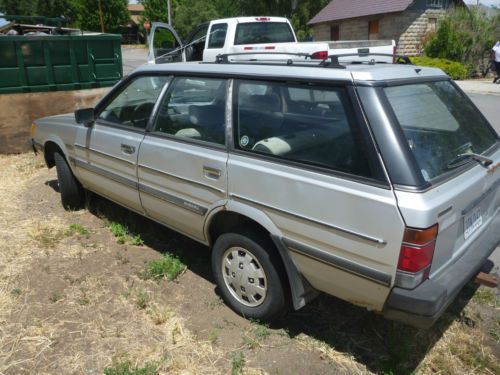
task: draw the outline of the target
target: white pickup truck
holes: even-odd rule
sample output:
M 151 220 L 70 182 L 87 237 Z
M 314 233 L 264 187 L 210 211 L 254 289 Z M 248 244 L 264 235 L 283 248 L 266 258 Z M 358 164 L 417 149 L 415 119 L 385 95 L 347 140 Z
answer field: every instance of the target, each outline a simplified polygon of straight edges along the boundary
M 200 25 L 193 30 L 183 44 L 177 33 L 170 25 L 163 23 L 153 23 L 150 37 L 148 62 L 152 64 L 175 62 L 198 61 L 211 62 L 215 61 L 217 56 L 229 54 L 231 60 L 250 60 L 258 58 L 262 59 L 262 54 L 266 53 L 266 59 L 325 59 L 330 55 L 359 54 L 354 57 L 350 56 L 339 57 L 339 61 L 368 61 L 374 59 L 378 62 L 392 63 L 396 50 L 395 40 L 373 40 L 314 42 L 298 42 L 293 29 L 288 19 L 280 17 L 238 17 L 215 20 Z M 290 54 L 300 54 L 295 56 Z

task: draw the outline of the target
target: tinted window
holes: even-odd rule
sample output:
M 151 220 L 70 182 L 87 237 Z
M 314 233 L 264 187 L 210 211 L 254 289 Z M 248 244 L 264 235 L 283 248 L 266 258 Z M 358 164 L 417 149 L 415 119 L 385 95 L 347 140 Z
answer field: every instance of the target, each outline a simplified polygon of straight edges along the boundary
M 252 23 L 242 23 L 238 24 L 236 30 L 235 45 L 246 44 L 273 43 L 295 42 L 295 40 L 292 31 L 287 23 L 267 22 L 256 22 Z
M 155 77 L 147 76 L 149 77 L 140 77 L 135 79 L 124 88 L 105 108 L 100 114 L 98 119 L 117 124 L 137 128 L 145 129 L 155 103 L 158 98 L 163 87 L 169 78 L 157 76 Z
M 459 155 L 468 152 L 483 153 L 496 142 L 496 137 L 490 128 L 470 102 L 463 97 L 449 81 L 426 83 L 399 86 L 384 88 L 385 92 L 407 139 L 409 146 L 419 165 L 422 175 L 427 182 L 460 165 L 471 160 L 460 158 Z
M 212 26 L 210 33 L 208 45 L 208 48 L 220 48 L 224 47 L 227 30 L 227 24 L 223 23 L 225 24 L 216 24 Z
M 236 114 L 237 118 L 236 135 L 236 148 L 247 151 L 297 162 L 314 165 L 366 177 L 372 176 L 365 152 L 367 148 L 363 146 L 358 126 L 355 122 L 345 88 L 325 88 L 274 83 L 240 82 L 237 86 L 238 104 Z
M 156 131 L 180 137 L 220 144 L 225 144 L 225 112 L 226 90 L 226 80 L 206 78 L 190 78 L 182 77 L 174 80 L 160 108 L 155 129 Z

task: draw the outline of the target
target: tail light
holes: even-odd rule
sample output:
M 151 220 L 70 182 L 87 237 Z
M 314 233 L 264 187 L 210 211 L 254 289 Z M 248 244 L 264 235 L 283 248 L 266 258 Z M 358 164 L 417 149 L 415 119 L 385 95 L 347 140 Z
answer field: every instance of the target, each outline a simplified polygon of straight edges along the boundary
M 270 18 L 268 17 L 256 17 L 255 20 L 258 21 L 270 21 Z
M 396 277 L 396 285 L 404 288 L 413 289 L 428 278 L 430 269 L 432 263 L 438 231 L 438 224 L 426 229 L 406 228 L 403 237 L 403 242 L 401 246 Z
M 314 53 L 311 56 L 312 59 L 324 60 L 324 59 L 328 58 L 328 51 L 318 51 Z

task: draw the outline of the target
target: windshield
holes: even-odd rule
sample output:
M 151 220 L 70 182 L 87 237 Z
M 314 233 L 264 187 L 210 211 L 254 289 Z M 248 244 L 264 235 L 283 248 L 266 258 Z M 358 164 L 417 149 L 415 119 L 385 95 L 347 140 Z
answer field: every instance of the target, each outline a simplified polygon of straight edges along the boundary
M 426 181 L 430 181 L 456 167 L 468 162 L 472 162 L 472 158 L 466 158 L 464 154 L 482 154 L 496 143 L 497 136 L 478 111 L 449 81 L 422 83 L 397 86 L 384 88 L 385 93 L 403 130 L 411 150 L 421 170 L 422 175 Z
M 282 22 L 254 22 L 250 23 L 241 23 L 237 25 L 234 45 L 248 44 L 271 43 L 278 43 L 295 42 L 295 39 L 289 24 Z

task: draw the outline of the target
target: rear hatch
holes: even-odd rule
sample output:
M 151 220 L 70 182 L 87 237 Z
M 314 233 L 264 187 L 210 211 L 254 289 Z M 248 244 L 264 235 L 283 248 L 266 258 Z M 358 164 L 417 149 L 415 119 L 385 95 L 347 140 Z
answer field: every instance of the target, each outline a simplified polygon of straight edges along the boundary
M 496 132 L 467 97 L 450 81 L 416 83 L 387 87 L 383 89 L 390 105 L 402 129 L 412 154 L 423 178 L 429 184 L 424 191 L 413 191 L 401 189 L 395 191 L 401 213 L 408 227 L 426 228 L 438 223 L 439 230 L 430 273 L 431 278 L 443 271 L 467 252 L 470 244 L 489 226 L 495 216 L 500 214 L 500 157 L 499 138 Z

